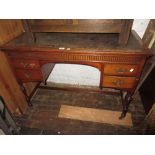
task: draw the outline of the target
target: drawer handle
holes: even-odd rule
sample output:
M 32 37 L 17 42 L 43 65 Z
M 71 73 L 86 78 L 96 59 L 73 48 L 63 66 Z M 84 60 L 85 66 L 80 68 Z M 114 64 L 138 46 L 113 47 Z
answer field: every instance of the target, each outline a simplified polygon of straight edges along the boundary
M 21 62 L 21 65 L 25 68 L 31 67 L 31 68 L 35 67 L 35 64 L 33 63 L 30 64 Z
M 128 69 L 130 70 L 122 68 L 117 68 L 115 71 L 120 74 L 123 74 L 125 72 L 133 72 L 134 70 L 134 68 Z
M 127 71 L 126 69 L 122 68 L 117 68 L 115 71 L 118 73 L 122 74 Z
M 117 81 L 113 81 L 112 83 L 117 86 L 122 86 L 124 83 L 124 81 L 120 80 L 115 80 Z
M 31 73 L 26 73 L 24 74 L 26 78 L 30 78 L 31 77 Z

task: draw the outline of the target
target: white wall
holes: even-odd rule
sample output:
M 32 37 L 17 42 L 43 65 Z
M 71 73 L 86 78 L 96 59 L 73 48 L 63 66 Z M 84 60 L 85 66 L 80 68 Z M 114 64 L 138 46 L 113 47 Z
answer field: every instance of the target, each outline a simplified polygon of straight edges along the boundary
M 50 76 L 49 77 L 48 82 L 51 82 L 65 84 L 69 84 L 93 86 L 99 86 L 100 77 L 100 73 L 99 70 L 93 67 L 81 65 L 65 64 L 56 64 Z M 132 29 L 136 30 L 136 31 L 139 35 L 142 39 L 142 37 L 149 22 L 149 20 L 147 19 L 136 19 L 135 21 L 134 19 L 133 27 Z
M 68 64 L 56 64 L 54 68 L 51 75 L 49 77 L 48 81 L 50 82 L 59 83 L 68 84 L 85 85 L 99 86 L 100 77 L 100 73 L 99 70 L 93 67 L 88 66 L 84 65 Z
M 151 19 L 135 19 L 133 25 L 132 29 L 133 29 L 138 33 L 141 38 L 143 37 L 145 31 L 150 20 Z

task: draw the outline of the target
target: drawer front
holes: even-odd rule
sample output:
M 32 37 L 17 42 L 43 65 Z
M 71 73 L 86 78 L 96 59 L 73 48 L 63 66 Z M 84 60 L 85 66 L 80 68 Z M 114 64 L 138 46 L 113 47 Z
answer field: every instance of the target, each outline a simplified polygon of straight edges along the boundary
M 105 87 L 118 88 L 124 88 L 128 89 L 133 88 L 136 81 L 136 78 L 134 77 L 124 77 L 110 76 L 104 76 L 103 82 L 103 86 Z
M 137 73 L 138 75 L 138 67 L 140 66 L 136 65 L 130 65 L 116 64 L 105 64 L 104 69 L 104 74 L 109 75 L 117 75 L 132 76 L 136 76 Z
M 35 60 L 31 60 L 19 59 L 11 59 L 11 62 L 15 68 L 31 69 L 39 69 L 40 67 L 39 62 Z
M 39 70 L 34 70 L 36 71 L 30 70 L 24 70 L 16 69 L 15 72 L 17 78 L 24 80 L 42 80 L 43 79 L 42 72 Z

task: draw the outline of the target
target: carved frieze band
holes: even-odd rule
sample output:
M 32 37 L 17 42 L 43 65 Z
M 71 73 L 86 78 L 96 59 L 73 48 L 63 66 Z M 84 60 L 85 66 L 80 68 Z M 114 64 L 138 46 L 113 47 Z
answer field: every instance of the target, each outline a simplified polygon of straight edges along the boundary
M 116 56 L 110 55 L 95 55 L 73 54 L 68 54 L 64 53 L 58 54 L 54 53 L 56 54 L 51 55 L 51 57 L 46 58 L 48 59 L 59 60 L 59 61 L 63 60 L 64 61 L 82 61 L 97 62 L 119 62 L 128 63 L 130 62 L 135 63 L 139 63 L 142 59 L 142 57 L 134 56 L 128 56 L 120 55 Z
M 136 63 L 140 61 L 141 61 L 141 57 L 137 57 L 125 56 L 113 56 L 97 55 L 85 55 L 69 54 L 55 54 L 51 57 L 55 60 L 62 60 L 62 59 L 67 61 L 71 60 L 69 61 L 89 61 L 104 62 L 135 62 L 133 63 L 137 62 Z
M 21 54 L 14 52 L 8 52 L 9 55 L 15 57 L 32 58 L 30 59 L 34 58 L 40 60 L 63 61 L 81 61 L 98 62 L 114 62 L 131 63 L 140 63 L 142 59 L 142 57 L 140 56 L 130 56 L 121 54 L 117 55 L 94 55 L 90 53 L 91 54 L 81 54 L 65 53 L 53 53 L 47 52 L 49 53 L 43 52 L 22 52 L 22 54 Z

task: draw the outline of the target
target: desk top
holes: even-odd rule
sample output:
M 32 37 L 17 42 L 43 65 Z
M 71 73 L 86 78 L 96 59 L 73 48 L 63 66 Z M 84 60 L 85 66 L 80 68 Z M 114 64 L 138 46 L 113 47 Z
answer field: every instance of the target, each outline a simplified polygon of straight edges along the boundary
M 97 51 L 106 51 L 106 50 L 114 52 L 116 50 L 123 50 L 123 52 L 129 52 L 130 50 L 134 52 L 143 52 L 145 51 L 142 44 L 141 39 L 138 38 L 136 33 L 132 32 L 129 39 L 128 44 L 124 46 L 119 45 L 118 40 L 119 34 L 112 34 L 92 33 L 35 33 L 36 38 L 36 42 L 31 41 L 33 40 L 28 39 L 28 37 L 25 33 L 6 44 L 1 47 L 1 49 L 9 49 L 26 48 L 28 47 L 32 49 L 34 48 L 40 49 L 61 50 L 65 50 L 92 51 L 92 50 Z

